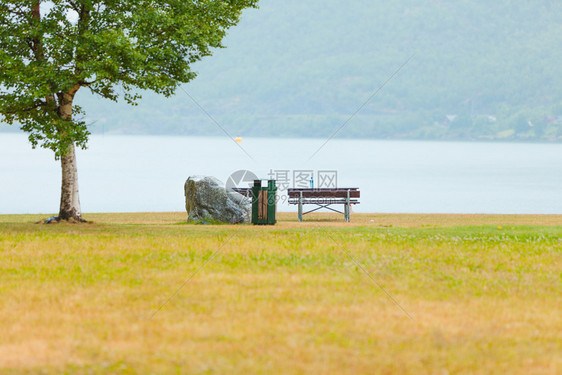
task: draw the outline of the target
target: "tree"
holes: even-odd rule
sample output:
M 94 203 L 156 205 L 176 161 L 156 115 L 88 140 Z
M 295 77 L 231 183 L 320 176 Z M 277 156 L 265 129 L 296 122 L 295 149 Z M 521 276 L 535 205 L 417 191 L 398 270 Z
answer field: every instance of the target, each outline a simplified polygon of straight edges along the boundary
M 62 179 L 59 218 L 63 220 L 83 221 L 80 208 L 75 147 L 86 148 L 89 135 L 87 126 L 81 117 L 85 112 L 73 101 L 79 89 L 88 89 L 93 93 L 114 101 L 119 99 L 119 91 L 123 92 L 122 98 L 134 106 L 140 97 L 134 89 L 149 90 L 168 96 L 172 95 L 180 84 L 193 80 L 197 74 L 190 69 L 190 65 L 211 53 L 213 48 L 219 48 L 228 28 L 237 24 L 244 8 L 257 6 L 258 0 L 54 0 L 50 1 L 32 0 L 0 0 L 0 118 L 10 125 L 17 123 L 27 132 L 33 148 L 40 146 L 52 150 L 61 163 Z

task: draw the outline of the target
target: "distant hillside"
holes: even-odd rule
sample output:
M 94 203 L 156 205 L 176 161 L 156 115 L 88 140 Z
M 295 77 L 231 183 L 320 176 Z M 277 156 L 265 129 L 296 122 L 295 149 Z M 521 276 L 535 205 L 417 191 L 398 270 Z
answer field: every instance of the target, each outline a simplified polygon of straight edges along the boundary
M 260 9 L 247 11 L 240 25 L 231 30 L 226 47 L 194 66 L 200 77 L 183 88 L 232 135 L 271 136 L 327 136 L 338 128 L 413 54 L 412 60 L 352 119 L 339 136 L 350 137 L 444 139 L 501 139 L 562 140 L 562 3 L 549 0 L 498 0 L 493 2 L 480 0 L 441 0 L 423 2 L 410 0 L 357 0 L 344 4 L 335 0 L 262 0 Z M 77 98 L 86 109 L 94 131 L 133 133 L 220 134 L 221 130 L 179 89 L 175 97 L 168 99 L 147 93 L 139 107 L 108 103 L 81 92 Z

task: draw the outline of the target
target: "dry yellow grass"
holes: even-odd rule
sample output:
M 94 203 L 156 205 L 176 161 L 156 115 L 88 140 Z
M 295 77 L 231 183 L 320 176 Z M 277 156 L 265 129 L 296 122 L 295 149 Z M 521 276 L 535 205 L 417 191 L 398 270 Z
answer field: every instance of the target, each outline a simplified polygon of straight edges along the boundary
M 365 374 L 372 373 L 429 374 L 454 373 L 479 374 L 559 374 L 562 369 L 562 216 L 413 215 L 353 214 L 351 223 L 343 223 L 340 216 L 320 215 L 307 217 L 305 223 L 296 223 L 296 214 L 279 214 L 280 223 L 274 227 L 182 225 L 186 213 L 147 213 L 139 214 L 86 214 L 92 225 L 32 225 L 44 215 L 0 215 L 0 373 L 94 373 L 143 374 L 148 373 L 227 374 Z
M 374 214 L 355 213 L 351 215 L 351 223 L 345 223 L 341 214 L 329 213 L 315 213 L 304 216 L 304 222 L 298 223 L 297 213 L 287 212 L 277 212 L 278 222 L 277 227 L 286 228 L 319 227 L 323 226 L 332 227 L 342 225 L 346 227 L 355 226 L 380 226 L 387 227 L 396 226 L 409 228 L 414 227 L 434 227 L 498 225 L 525 225 L 558 226 L 562 225 L 562 215 L 540 215 L 536 214 L 520 215 L 458 214 Z M 86 219 L 95 223 L 118 224 L 137 224 L 148 225 L 153 224 L 162 225 L 183 223 L 187 217 L 186 212 L 146 212 L 144 213 L 94 213 L 84 215 Z M 42 220 L 51 215 L 40 214 L 28 215 L 0 215 L 0 223 L 30 223 Z

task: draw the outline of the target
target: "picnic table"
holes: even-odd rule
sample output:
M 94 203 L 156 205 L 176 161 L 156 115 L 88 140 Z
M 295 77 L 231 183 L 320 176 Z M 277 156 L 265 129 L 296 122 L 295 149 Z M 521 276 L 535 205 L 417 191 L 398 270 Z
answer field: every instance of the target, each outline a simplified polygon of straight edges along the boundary
M 330 210 L 337 213 L 343 214 L 346 222 L 350 222 L 351 205 L 359 204 L 360 193 L 359 188 L 288 188 L 289 204 L 293 204 L 298 205 L 298 218 L 299 222 L 303 222 L 303 216 L 310 213 L 317 211 L 323 208 Z M 303 212 L 303 206 L 308 204 L 319 206 L 307 212 Z M 336 210 L 330 206 L 343 204 L 343 212 Z

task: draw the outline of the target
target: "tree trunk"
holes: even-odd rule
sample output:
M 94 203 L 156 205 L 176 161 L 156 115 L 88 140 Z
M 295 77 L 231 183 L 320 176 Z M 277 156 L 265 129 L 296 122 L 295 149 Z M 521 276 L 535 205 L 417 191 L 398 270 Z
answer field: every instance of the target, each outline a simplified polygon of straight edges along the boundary
M 75 148 L 74 144 L 69 146 L 66 154 L 61 157 L 62 176 L 61 195 L 59 215 L 59 219 L 73 221 L 82 222 L 84 221 L 81 216 L 81 210 L 79 196 L 78 178 L 76 158 Z
M 62 175 L 61 196 L 59 214 L 59 220 L 73 221 L 80 222 L 84 222 L 81 216 L 81 210 L 79 196 L 78 178 L 75 145 L 71 143 L 64 154 L 61 158 Z M 71 91 L 62 93 L 59 97 L 59 116 L 64 120 L 72 120 L 72 108 L 74 96 L 79 87 L 77 84 Z

